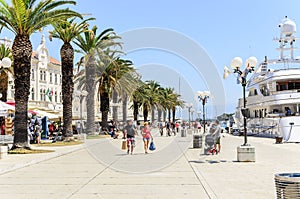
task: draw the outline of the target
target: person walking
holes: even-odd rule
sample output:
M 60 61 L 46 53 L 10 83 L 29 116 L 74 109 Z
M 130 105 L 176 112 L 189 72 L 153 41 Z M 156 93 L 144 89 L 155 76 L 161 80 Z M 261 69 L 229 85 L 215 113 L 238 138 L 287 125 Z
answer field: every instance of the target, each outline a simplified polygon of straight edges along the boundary
M 151 134 L 150 128 L 148 122 L 145 122 L 144 124 L 144 128 L 142 129 L 142 133 L 144 144 L 144 149 L 146 154 L 148 154 L 149 144 L 150 143 L 150 139 L 154 139 L 153 138 Z
M 220 142 L 221 134 L 221 127 L 218 120 L 215 121 L 215 126 L 213 134 L 212 132 L 212 136 L 213 136 L 215 141 L 214 144 L 214 150 L 216 153 L 216 154 L 220 153 L 221 146 Z
M 123 131 L 124 135 L 127 139 L 127 153 L 128 155 L 130 151 L 131 154 L 133 154 L 133 150 L 135 146 L 135 135 L 137 135 L 137 131 L 134 125 L 133 124 L 133 120 L 129 120 L 127 125 L 125 126 Z

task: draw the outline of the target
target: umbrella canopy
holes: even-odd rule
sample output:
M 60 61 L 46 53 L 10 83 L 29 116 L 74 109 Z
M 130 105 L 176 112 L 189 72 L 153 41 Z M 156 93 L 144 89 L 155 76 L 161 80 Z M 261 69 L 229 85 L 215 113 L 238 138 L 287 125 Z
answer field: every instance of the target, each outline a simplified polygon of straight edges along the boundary
M 15 107 L 11 105 L 4 103 L 6 102 L 0 101 L 0 111 L 1 111 L 15 110 Z

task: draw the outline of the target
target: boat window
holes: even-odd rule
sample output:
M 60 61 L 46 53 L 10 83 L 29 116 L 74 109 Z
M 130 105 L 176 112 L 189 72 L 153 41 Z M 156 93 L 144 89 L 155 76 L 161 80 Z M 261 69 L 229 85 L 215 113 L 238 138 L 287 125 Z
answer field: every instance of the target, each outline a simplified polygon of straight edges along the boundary
M 260 88 L 261 93 L 265 96 L 269 96 L 270 94 L 269 90 L 266 85 L 261 85 Z
M 288 85 L 288 90 L 299 89 L 300 89 L 300 82 L 289 82 Z
M 258 90 L 254 89 L 249 91 L 249 95 L 247 96 L 253 96 L 258 95 L 257 91 Z
M 281 82 L 277 82 L 277 91 L 292 90 L 300 90 L 300 83 L 299 79 L 298 81 L 293 80 L 295 81 Z

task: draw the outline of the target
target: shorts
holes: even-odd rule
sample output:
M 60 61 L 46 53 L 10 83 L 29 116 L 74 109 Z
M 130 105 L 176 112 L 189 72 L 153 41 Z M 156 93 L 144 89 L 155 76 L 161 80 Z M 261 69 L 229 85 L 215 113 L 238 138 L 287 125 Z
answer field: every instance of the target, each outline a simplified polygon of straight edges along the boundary
M 143 138 L 144 141 L 147 141 L 145 140 L 150 141 L 151 138 Z
M 215 144 L 220 144 L 220 138 L 221 137 L 217 138 Z
M 129 138 L 127 138 L 127 140 L 128 146 L 130 143 L 131 146 L 135 146 L 135 138 L 133 137 Z

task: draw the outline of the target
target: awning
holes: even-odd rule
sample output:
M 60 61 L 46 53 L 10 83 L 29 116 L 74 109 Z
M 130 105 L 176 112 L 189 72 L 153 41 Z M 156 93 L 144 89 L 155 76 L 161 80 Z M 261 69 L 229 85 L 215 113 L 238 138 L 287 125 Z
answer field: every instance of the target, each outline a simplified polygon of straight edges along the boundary
M 0 111 L 16 110 L 15 109 L 15 107 L 6 103 L 2 101 L 0 101 Z
M 43 117 L 47 116 L 49 120 L 57 120 L 61 118 L 63 116 L 61 116 L 57 114 L 53 114 L 46 111 L 41 111 L 43 110 L 34 109 L 36 110 L 33 110 L 38 116 Z

